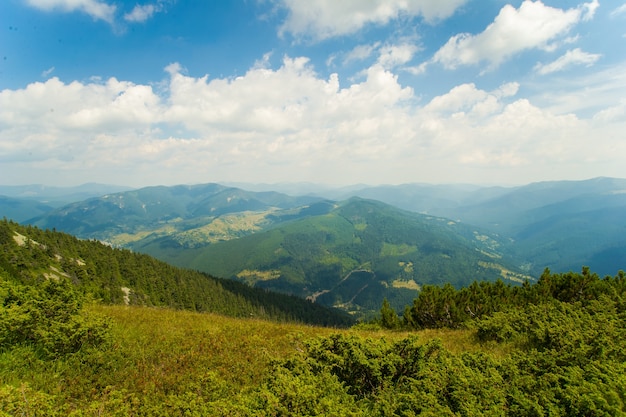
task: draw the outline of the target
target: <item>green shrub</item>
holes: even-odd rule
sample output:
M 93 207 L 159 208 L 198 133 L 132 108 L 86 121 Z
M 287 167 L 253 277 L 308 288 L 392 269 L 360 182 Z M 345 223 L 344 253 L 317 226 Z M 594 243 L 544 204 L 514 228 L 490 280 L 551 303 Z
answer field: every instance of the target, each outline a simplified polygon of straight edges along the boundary
M 109 320 L 101 316 L 85 313 L 82 309 L 82 298 L 74 289 L 73 285 L 66 280 L 47 280 L 36 286 L 27 286 L 0 280 L 0 348 L 10 348 L 15 345 L 24 344 L 33 345 L 44 357 L 53 358 L 77 352 L 82 349 L 99 346 L 110 342 Z

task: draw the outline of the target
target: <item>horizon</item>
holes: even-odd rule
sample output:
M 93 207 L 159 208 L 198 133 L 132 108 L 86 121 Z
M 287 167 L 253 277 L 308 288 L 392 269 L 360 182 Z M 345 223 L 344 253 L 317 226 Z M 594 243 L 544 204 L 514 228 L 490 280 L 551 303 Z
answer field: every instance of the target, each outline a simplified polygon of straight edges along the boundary
M 227 187 L 238 188 L 249 191 L 275 191 L 272 187 L 279 189 L 289 187 L 299 187 L 304 188 L 309 187 L 317 192 L 325 190 L 334 191 L 345 189 L 373 188 L 380 187 L 423 186 L 441 187 L 446 186 L 466 186 L 482 188 L 498 187 L 503 188 L 518 188 L 536 184 L 570 182 L 587 182 L 597 180 L 621 180 L 626 181 L 626 177 L 616 177 L 598 176 L 576 180 L 567 179 L 557 180 L 534 181 L 526 183 L 512 184 L 494 183 L 490 184 L 486 183 L 451 182 L 439 183 L 420 182 L 386 183 L 371 184 L 365 183 L 356 183 L 335 185 L 303 181 L 297 182 L 284 182 L 276 183 L 229 181 L 213 181 L 197 183 L 152 184 L 140 186 L 112 183 L 89 182 L 65 185 L 48 184 L 40 183 L 8 184 L 0 183 L 0 188 L 16 188 L 35 187 L 67 189 L 87 188 L 91 186 L 98 187 L 126 188 L 130 191 L 153 187 L 175 187 L 179 186 L 188 187 L 200 186 L 213 184 Z
M 579 181 L 600 177 L 621 178 L 626 150 L 626 2 L 548 0 L 544 1 L 416 0 L 341 1 L 243 0 L 191 4 L 180 0 L 7 0 L 0 5 L 4 34 L 0 39 L 0 161 L 5 185 L 36 185 L 71 187 L 87 183 L 122 184 L 132 187 L 238 183 L 265 185 L 306 182 L 336 188 L 354 185 L 449 184 L 516 186 L 545 181 Z

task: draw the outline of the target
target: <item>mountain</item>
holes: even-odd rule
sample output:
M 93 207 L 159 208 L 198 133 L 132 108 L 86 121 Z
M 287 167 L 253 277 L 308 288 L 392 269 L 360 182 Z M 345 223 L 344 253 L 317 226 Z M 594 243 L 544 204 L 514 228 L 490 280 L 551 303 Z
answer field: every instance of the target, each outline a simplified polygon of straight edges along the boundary
M 421 212 L 449 218 L 480 227 L 512 240 L 507 253 L 537 275 L 547 267 L 555 271 L 575 271 L 585 264 L 601 275 L 612 275 L 617 270 L 626 268 L 626 179 L 600 177 L 582 181 L 555 181 L 534 183 L 516 187 L 482 187 L 458 185 L 442 185 L 408 184 L 396 186 L 369 187 L 353 191 L 350 195 L 372 198 L 412 211 Z
M 131 247 L 173 264 L 182 265 L 218 276 L 232 278 L 257 287 L 307 297 L 325 305 L 340 307 L 353 312 L 378 310 L 385 296 L 395 308 L 402 309 L 414 299 L 419 288 L 425 284 L 438 284 L 451 283 L 456 286 L 463 286 L 475 280 L 495 280 L 499 278 L 520 282 L 532 278 L 526 275 L 509 259 L 503 257 L 499 249 L 505 242 L 476 228 L 445 219 L 401 210 L 377 201 L 354 198 L 340 203 L 320 202 L 310 215 L 288 219 L 266 230 L 236 239 L 193 247 L 185 246 L 173 235 L 143 242 L 135 242 Z
M 32 185 L 12 186 L 0 185 L 0 218 L 5 217 L 19 222 L 23 222 L 33 218 L 47 214 L 57 208 L 73 202 L 80 201 L 90 198 L 100 196 L 108 193 L 126 191 L 132 189 L 128 187 L 90 183 L 73 187 L 52 187 L 41 185 Z
M 38 184 L 24 185 L 14 186 L 0 185 L 0 195 L 21 199 L 28 199 L 47 203 L 56 207 L 73 202 L 112 193 L 127 191 L 132 189 L 132 187 L 94 183 L 88 183 L 77 186 L 69 187 L 57 187 Z
M 9 220 L 0 220 L 0 281 L 8 280 L 36 287 L 46 280 L 69 280 L 79 292 L 107 304 L 138 305 L 164 307 L 204 312 L 212 312 L 234 317 L 253 317 L 281 321 L 293 321 L 321 325 L 344 326 L 352 323 L 352 319 L 344 314 L 307 301 L 300 298 L 256 289 L 235 281 L 219 279 L 203 273 L 174 267 L 147 255 L 135 253 L 127 250 L 115 249 L 94 240 L 80 240 L 64 233 L 27 226 L 22 226 Z
M 54 210 L 53 206 L 35 200 L 15 198 L 0 195 L 0 217 L 11 219 L 20 222 L 25 221 L 31 218 L 39 216 Z
M 91 238 L 109 242 L 115 245 L 126 246 L 131 242 L 148 237 L 152 238 L 186 231 L 186 239 L 197 240 L 205 244 L 205 240 L 232 238 L 252 233 L 269 221 L 263 216 L 247 216 L 248 213 L 269 212 L 296 207 L 320 200 L 316 197 L 293 197 L 275 192 L 252 192 L 216 184 L 204 184 L 189 186 L 184 185 L 169 187 L 159 186 L 106 195 L 67 205 L 45 215 L 29 220 L 28 223 L 44 228 L 53 228 L 84 238 Z M 215 229 L 208 227 L 218 218 Z M 247 217 L 245 222 L 235 221 L 240 217 Z
M 496 262 L 509 271 L 518 272 L 520 267 L 531 276 L 539 276 L 546 267 L 556 272 L 577 271 L 585 264 L 602 275 L 614 274 L 626 264 L 626 179 L 596 178 L 584 181 L 557 181 L 536 183 L 515 187 L 486 187 L 459 184 L 455 185 L 407 184 L 397 186 L 351 187 L 324 191 L 318 186 L 297 183 L 293 186 L 304 191 L 309 186 L 324 194 L 295 197 L 272 191 L 249 191 L 217 184 L 168 187 L 151 187 L 108 195 L 65 206 L 28 222 L 43 228 L 53 228 L 84 238 L 91 238 L 139 251 L 144 251 L 178 265 L 196 268 L 226 277 L 235 277 L 242 272 L 223 265 L 238 257 L 237 252 L 262 251 L 263 246 L 254 250 L 264 236 L 274 236 L 272 245 L 280 240 L 275 229 L 300 220 L 310 223 L 302 233 L 312 242 L 318 242 L 320 233 L 337 227 L 336 234 L 343 234 L 342 223 L 325 225 L 320 219 L 337 215 L 334 200 L 324 199 L 334 196 L 357 196 L 381 201 L 411 212 L 450 219 L 456 230 L 464 230 L 466 241 L 477 243 L 470 230 L 497 243 L 497 252 L 507 263 Z M 312 291 L 301 275 L 281 270 L 284 277 L 295 276 L 299 278 L 258 282 L 253 277 L 247 280 L 258 286 L 280 284 L 283 291 L 324 300 L 329 299 L 330 288 L 322 287 Z M 217 257 L 208 257 L 214 265 L 196 260 L 203 251 L 219 251 L 215 248 L 207 249 L 207 245 L 224 246 L 223 253 Z M 333 276 L 352 271 L 354 261 L 346 261 Z M 310 270 L 300 265 L 295 269 L 323 275 L 314 261 Z M 222 242 L 260 234 L 266 234 L 227 245 Z M 402 279 L 394 284 L 418 288 L 421 281 L 403 283 Z M 260 267 L 241 255 L 239 264 L 252 263 L 251 272 Z M 344 250 L 327 242 L 323 250 L 330 252 Z M 408 297 L 388 294 L 397 298 L 393 306 L 400 306 Z M 459 274 L 472 275 L 467 265 L 458 267 Z M 435 283 L 443 274 L 433 269 L 430 273 Z M 327 303 L 340 304 L 346 301 L 345 295 Z M 383 229 L 369 228 L 374 233 L 384 233 Z M 271 186 L 259 184 L 257 189 Z M 454 275 L 446 273 L 454 283 Z M 318 291 L 327 291 L 317 297 Z M 434 235 L 428 238 L 437 241 Z

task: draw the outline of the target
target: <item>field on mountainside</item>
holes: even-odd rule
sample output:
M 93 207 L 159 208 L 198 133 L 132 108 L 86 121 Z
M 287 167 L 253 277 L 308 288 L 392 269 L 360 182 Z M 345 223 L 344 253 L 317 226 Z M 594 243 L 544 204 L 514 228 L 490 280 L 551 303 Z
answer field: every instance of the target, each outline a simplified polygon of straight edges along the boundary
M 273 363 L 303 353 L 305 341 L 336 334 L 399 340 L 408 334 L 399 332 L 356 330 L 342 330 L 289 323 L 278 323 L 254 319 L 237 319 L 211 314 L 142 307 L 92 305 L 88 307 L 89 313 L 108 318 L 110 326 L 110 339 L 106 348 L 84 350 L 52 360 L 42 358 L 34 348 L 27 346 L 1 351 L 0 356 L 0 408 L 11 415 L 152 415 L 184 415 L 234 406 L 241 394 L 253 391 L 266 383 Z M 442 338 L 445 347 L 455 352 L 480 350 L 470 331 L 426 330 L 418 334 L 422 344 L 436 337 Z M 502 348 L 494 346 L 493 353 L 501 356 Z
M 380 320 L 345 330 L 311 326 L 150 307 L 85 304 L 62 282 L 46 281 L 39 291 L 2 281 L 0 327 L 0 408 L 9 415 L 82 416 L 266 416 L 338 415 L 343 416 L 440 415 L 505 415 L 610 416 L 626 415 L 626 275 L 602 279 L 584 270 L 582 275 L 544 275 L 536 288 L 545 301 L 514 308 L 507 308 L 470 321 L 455 329 L 383 330 L 383 326 L 400 327 L 396 317 L 383 306 Z M 409 320 L 429 311 L 416 301 Z

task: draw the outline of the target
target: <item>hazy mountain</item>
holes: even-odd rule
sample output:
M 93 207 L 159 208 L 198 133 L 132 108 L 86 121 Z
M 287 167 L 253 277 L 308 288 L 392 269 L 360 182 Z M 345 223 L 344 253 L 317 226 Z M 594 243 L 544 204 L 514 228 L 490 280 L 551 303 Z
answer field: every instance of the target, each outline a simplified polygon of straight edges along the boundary
M 345 222 L 336 220 L 344 206 L 315 196 L 295 197 L 272 191 L 253 192 L 217 184 L 206 184 L 194 186 L 151 187 L 120 193 L 110 194 L 65 206 L 31 221 L 41 228 L 54 228 L 85 238 L 94 238 L 149 253 L 177 264 L 200 269 L 220 276 L 235 277 L 245 270 L 254 271 L 241 280 L 304 296 L 321 293 L 315 297 L 329 304 L 373 305 L 374 298 L 364 302 L 369 290 L 363 292 L 353 301 L 354 293 L 352 287 L 342 296 L 339 289 L 313 282 L 310 278 L 313 274 L 335 277 L 367 279 L 370 269 L 347 275 L 367 259 L 344 248 L 350 241 L 343 233 L 354 233 L 355 226 L 344 230 Z M 422 217 L 402 221 L 408 224 L 417 220 L 447 226 L 430 229 L 421 243 L 406 241 L 398 243 L 403 249 L 387 245 L 385 250 L 405 255 L 415 248 L 427 248 L 426 240 L 453 246 L 459 243 L 444 237 L 451 227 L 468 242 L 477 243 L 476 235 L 487 240 L 507 262 L 491 262 L 515 272 L 519 266 L 536 277 L 547 267 L 556 272 L 580 269 L 585 264 L 602 275 L 613 275 L 626 264 L 626 179 L 598 178 L 585 181 L 562 181 L 538 183 L 517 187 L 483 187 L 468 185 L 407 184 L 398 186 L 352 187 L 335 190 L 324 195 L 355 195 L 377 199 L 412 212 L 422 213 Z M 461 274 L 471 280 L 477 277 L 475 263 L 427 269 L 421 258 L 411 259 L 413 270 L 418 263 L 422 273 L 404 282 L 400 279 L 389 288 L 403 288 L 387 295 L 396 299 L 396 306 L 413 296 L 419 285 L 428 282 L 456 282 Z M 281 257 L 266 251 L 281 253 L 284 237 L 295 233 L 287 227 L 302 227 L 297 238 L 288 237 L 287 246 L 298 240 L 313 246 L 309 263 L 298 263 L 304 255 Z M 373 220 L 369 224 L 366 247 L 378 256 L 377 265 L 386 264 L 372 247 L 389 243 L 388 230 Z M 377 282 L 389 282 L 387 276 L 399 276 L 401 258 L 396 258 L 385 270 L 387 275 L 373 269 Z M 255 270 L 280 270 L 281 279 L 276 279 L 276 272 L 255 279 Z M 399 237 L 404 233 L 396 220 L 390 222 Z M 381 205 L 372 212 L 388 212 L 392 208 Z M 322 239 L 326 234 L 344 246 Z M 326 261 L 320 263 L 318 253 L 325 253 Z M 485 280 L 498 275 L 496 267 Z M 377 288 L 378 293 L 387 293 L 373 284 L 365 288 Z M 255 263 L 257 253 L 266 263 Z M 339 261 L 328 264 L 334 255 Z M 443 217 L 453 220 L 431 220 Z M 239 242 L 221 243 L 235 239 Z M 429 251 L 417 250 L 422 255 Z
M 81 201 L 110 193 L 130 190 L 130 187 L 90 183 L 74 187 L 53 187 L 41 185 L 32 185 L 12 186 L 0 185 L 0 218 L 5 217 L 19 222 L 23 222 L 32 218 L 40 216 L 50 212 L 56 208 L 66 205 L 73 202 Z
M 503 258 L 500 249 L 504 242 L 475 228 L 441 218 L 404 211 L 379 202 L 355 198 L 341 203 L 320 202 L 316 206 L 317 213 L 277 223 L 270 229 L 237 239 L 196 247 L 185 246 L 173 235 L 145 242 L 134 242 L 133 248 L 177 265 L 183 265 L 219 276 L 233 278 L 255 286 L 311 298 L 324 304 L 341 307 L 353 311 L 378 309 L 385 297 L 398 309 L 410 304 L 421 285 L 451 283 L 459 287 L 476 280 L 510 279 L 519 282 L 528 278 L 509 260 Z
M 19 199 L 28 199 L 47 203 L 52 206 L 56 207 L 67 204 L 71 202 L 81 201 L 89 198 L 101 196 L 106 194 L 127 191 L 133 187 L 101 184 L 95 183 L 87 183 L 78 186 L 70 187 L 57 187 L 38 184 L 24 185 L 14 186 L 0 185 L 0 195 L 6 196 Z
M 416 184 L 370 187 L 355 191 L 351 194 L 376 199 L 412 211 L 429 213 L 457 220 L 484 228 L 512 240 L 510 254 L 529 267 L 534 274 L 539 274 L 546 266 L 555 271 L 580 270 L 582 265 L 587 265 L 599 273 L 611 275 L 626 267 L 626 179 L 606 178 L 595 178 L 582 181 L 561 181 L 541 182 L 515 187 L 481 187 L 457 185 L 432 185 Z
M 184 185 L 169 187 L 162 186 L 150 187 L 120 193 L 110 194 L 65 206 L 47 214 L 30 220 L 29 223 L 45 228 L 55 228 L 83 238 L 93 238 L 112 242 L 118 245 L 124 245 L 132 241 L 144 238 L 148 235 L 159 236 L 186 231 L 189 239 L 196 240 L 211 239 L 212 229 L 206 227 L 218 219 L 219 226 L 216 237 L 226 239 L 243 235 L 259 230 L 261 224 L 272 223 L 263 216 L 248 216 L 249 213 L 271 212 L 305 205 L 320 200 L 315 197 L 293 197 L 275 192 L 252 192 L 216 184 Z M 246 216 L 246 222 L 242 223 L 234 219 Z M 196 236 L 190 231 L 198 229 L 200 233 Z
M 54 210 L 53 206 L 31 199 L 26 199 L 14 198 L 0 195 L 0 217 L 5 217 L 20 222 L 36 217 Z

